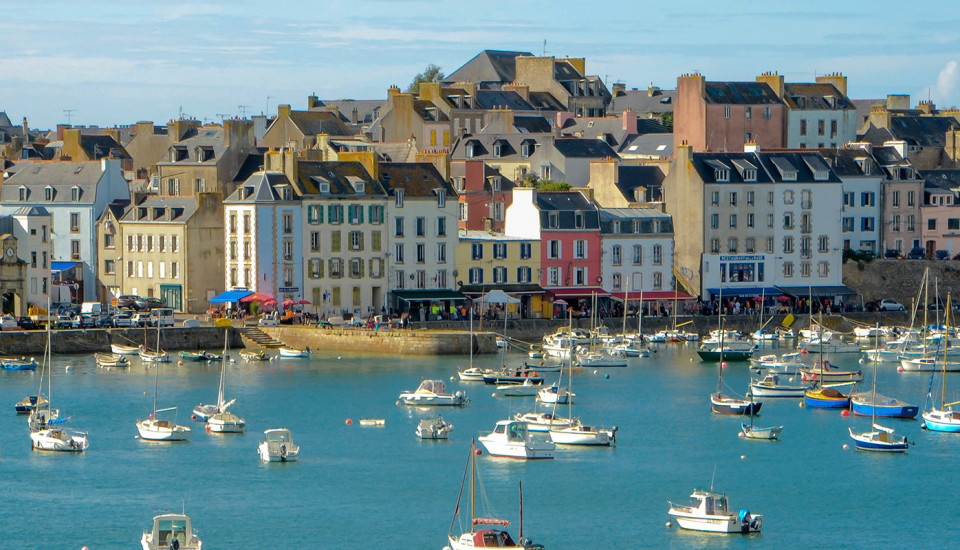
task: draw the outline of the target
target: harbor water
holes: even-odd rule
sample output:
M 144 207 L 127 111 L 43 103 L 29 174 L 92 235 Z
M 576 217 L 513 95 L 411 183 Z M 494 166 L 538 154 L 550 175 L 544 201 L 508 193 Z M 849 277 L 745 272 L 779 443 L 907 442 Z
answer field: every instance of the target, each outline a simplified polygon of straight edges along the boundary
M 216 401 L 220 363 L 163 364 L 159 376 L 159 408 L 179 406 L 177 421 L 194 429 L 189 443 L 150 443 L 138 440 L 135 422 L 153 410 L 155 372 L 133 357 L 129 369 L 98 369 L 91 356 L 56 356 L 53 361 L 53 406 L 72 418 L 67 425 L 89 433 L 90 449 L 79 455 L 31 452 L 25 416 L 15 416 L 13 404 L 38 390 L 39 372 L 0 371 L 0 485 L 4 499 L 0 523 L 0 548 L 134 549 L 159 510 L 187 511 L 206 548 L 440 549 L 445 546 L 471 441 L 514 412 L 534 410 L 534 398 L 493 398 L 493 386 L 449 381 L 468 358 L 371 356 L 317 352 L 309 359 L 277 359 L 264 363 L 229 362 L 225 396 L 238 399 L 231 410 L 248 421 L 246 434 L 209 434 L 189 416 L 194 405 Z M 883 420 L 916 443 L 904 456 L 856 452 L 847 427 L 866 431 L 870 418 L 842 417 L 839 410 L 803 409 L 797 399 L 765 399 L 757 424 L 785 426 L 780 442 L 752 441 L 738 437 L 740 418 L 712 415 L 707 396 L 717 388 L 718 363 L 701 363 L 693 345 L 661 345 L 650 358 L 631 359 L 629 368 L 591 370 L 574 376 L 575 414 L 590 425 L 619 428 L 616 448 L 558 447 L 555 460 L 522 462 L 481 456 L 478 462 L 491 515 L 506 517 L 518 538 L 518 483 L 523 480 L 524 535 L 551 549 L 598 548 L 827 548 L 842 544 L 851 548 L 950 547 L 956 540 L 949 522 L 960 485 L 960 435 L 921 431 L 921 420 Z M 745 537 L 686 532 L 666 527 L 668 500 L 685 503 L 694 487 L 709 487 L 712 479 L 716 489 L 728 493 L 732 509 L 764 514 L 764 533 Z M 467 407 L 424 410 L 396 404 L 399 392 L 415 389 L 423 378 L 445 379 L 449 391 L 464 390 L 472 401 Z M 878 391 L 922 406 L 930 383 L 930 373 L 898 373 L 894 364 L 880 365 Z M 287 427 L 302 450 L 299 463 L 260 463 L 256 448 L 265 429 Z M 439 413 L 455 426 L 449 441 L 419 441 L 413 433 L 419 419 Z M 724 371 L 725 392 L 745 393 L 750 372 L 746 364 L 730 364 Z M 840 368 L 857 368 L 854 354 L 829 357 Z M 385 427 L 360 427 L 359 418 L 385 418 Z M 948 402 L 960 389 L 960 376 L 948 377 Z M 499 363 L 497 356 L 478 356 L 475 365 L 489 368 Z M 520 364 L 526 355 L 508 355 L 508 365 Z M 873 370 L 864 363 L 866 390 Z

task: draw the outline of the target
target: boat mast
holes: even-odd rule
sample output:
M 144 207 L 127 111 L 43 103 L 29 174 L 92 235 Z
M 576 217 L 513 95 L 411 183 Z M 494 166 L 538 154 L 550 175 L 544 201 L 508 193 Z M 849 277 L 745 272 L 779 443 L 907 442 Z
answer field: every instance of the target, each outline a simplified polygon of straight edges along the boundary
M 724 333 L 723 335 L 722 322 L 723 307 L 722 298 L 722 285 L 720 285 L 718 296 L 718 319 L 720 362 L 718 380 L 718 388 L 717 393 L 718 397 L 722 395 L 722 383 L 723 361 Z
M 523 507 L 522 484 L 522 480 L 520 480 L 519 485 L 519 513 L 520 511 L 519 519 L 519 538 L 521 542 L 523 539 Z
M 947 354 L 946 349 L 944 350 L 942 382 L 941 407 L 945 409 L 945 402 L 946 362 Z M 948 292 L 947 302 L 946 307 L 947 307 L 945 321 L 945 332 L 947 336 L 947 342 L 949 342 L 949 314 L 951 306 L 951 296 Z
M 643 339 L 642 329 L 643 309 L 642 305 L 643 303 L 643 288 L 641 280 L 640 295 L 640 300 L 638 306 L 638 334 L 640 337 L 642 343 Z
M 624 297 L 623 308 L 622 330 L 621 333 L 625 335 L 626 333 L 626 322 L 628 299 L 630 282 L 629 277 L 626 283 L 626 289 Z
M 875 422 L 876 418 L 877 396 L 876 392 L 877 380 L 877 369 L 878 361 L 874 361 L 874 371 L 872 397 L 872 409 L 871 430 Z M 875 348 L 878 348 L 878 344 L 879 322 L 875 326 Z
M 928 307 L 927 308 L 928 300 L 929 266 L 925 269 L 924 280 L 924 298 L 923 302 L 924 306 L 924 325 L 922 333 L 923 339 L 923 355 L 926 356 L 928 323 L 927 315 Z
M 473 366 L 473 354 L 474 350 L 473 335 L 473 308 L 471 303 L 470 313 L 469 311 L 470 319 L 470 360 L 469 367 L 472 368 Z
M 475 468 L 476 453 L 474 450 L 474 443 L 472 440 L 471 445 L 471 529 L 473 529 L 474 523 L 476 517 L 475 512 L 476 490 L 475 482 L 476 478 L 476 466 Z
M 158 386 L 159 374 L 160 362 L 158 361 L 155 366 L 156 367 L 155 380 L 155 391 L 153 407 L 153 413 L 150 418 L 155 418 L 157 410 L 157 404 Z
M 219 412 L 224 412 L 221 410 L 224 404 L 225 382 L 225 372 L 227 357 L 229 329 L 225 329 L 225 342 L 223 354 L 221 361 L 221 370 L 218 391 L 218 407 Z

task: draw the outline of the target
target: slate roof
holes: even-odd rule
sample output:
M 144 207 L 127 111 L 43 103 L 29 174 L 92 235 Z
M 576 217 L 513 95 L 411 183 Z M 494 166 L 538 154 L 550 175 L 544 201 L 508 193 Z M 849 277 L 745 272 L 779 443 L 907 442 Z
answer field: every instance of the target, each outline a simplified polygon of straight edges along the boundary
M 457 196 L 455 191 L 449 182 L 445 180 L 434 165 L 428 162 L 412 163 L 391 163 L 381 162 L 379 166 L 379 180 L 388 193 L 395 195 L 391 191 L 403 188 L 405 197 L 436 197 L 435 189 L 443 189 L 446 197 L 453 198 Z
M 625 136 L 623 143 L 619 147 L 618 152 L 622 154 L 668 157 L 673 154 L 673 133 L 645 133 L 647 134 Z
M 291 184 L 283 173 L 261 171 L 253 174 L 246 180 L 225 200 L 223 204 L 252 203 L 268 203 L 282 200 L 275 187 L 279 185 Z M 246 189 L 253 187 L 252 193 L 247 194 Z M 299 200 L 299 196 L 295 196 L 293 200 Z M 290 186 L 295 190 L 295 186 Z
M 841 178 L 845 177 L 870 176 L 884 176 L 881 168 L 872 154 L 863 149 L 853 149 L 849 148 L 839 149 L 829 149 L 818 149 L 831 166 L 831 167 Z M 864 172 L 864 165 L 869 165 L 869 175 Z
M 262 170 L 265 162 L 265 154 L 258 152 L 248 154 L 231 181 L 239 183 L 245 181 L 253 174 L 258 171 Z
M 513 82 L 516 77 L 516 67 L 515 58 L 521 55 L 532 56 L 531 52 L 490 50 L 484 50 L 445 78 L 444 82 L 451 83 L 458 82 L 473 82 L 486 87 L 496 88 L 505 83 Z
M 566 106 L 559 101 L 554 96 L 547 92 L 535 92 L 531 91 L 529 94 L 529 98 L 528 102 L 538 111 L 562 111 L 566 110 Z
M 176 223 L 185 223 L 197 211 L 198 205 L 197 200 L 191 197 L 149 195 L 137 205 L 129 205 L 118 221 L 122 222 L 151 223 L 163 224 Z
M 622 165 L 618 167 L 618 178 L 616 186 L 625 199 L 631 202 L 638 202 L 635 191 L 641 187 L 646 188 L 655 199 L 662 196 L 662 185 L 665 175 L 659 167 L 655 166 L 642 166 Z
M 655 234 L 660 235 L 674 232 L 671 216 L 657 208 L 649 207 L 632 207 L 630 208 L 605 208 L 599 210 L 600 220 L 600 230 L 602 234 L 618 235 L 645 234 Z M 660 220 L 660 233 L 653 233 L 653 220 Z M 619 233 L 613 233 L 613 221 L 621 221 Z M 634 232 L 633 221 L 640 221 L 638 233 Z
M 886 105 L 886 99 L 850 99 L 856 109 L 857 122 L 858 126 L 862 125 L 868 117 L 871 111 L 871 107 L 874 105 Z
M 176 162 L 189 163 L 196 163 L 195 150 L 199 147 L 209 148 L 213 153 L 213 162 L 219 160 L 226 149 L 224 128 L 220 127 L 211 127 L 207 126 L 189 130 L 181 140 L 171 145 L 172 148 L 185 149 L 187 153 L 187 158 Z M 170 162 L 167 158 L 161 164 Z
M 352 134 L 340 119 L 337 113 L 326 111 L 290 111 L 290 119 L 305 136 L 309 136 L 321 134 L 325 134 L 333 136 L 348 136 Z M 275 118 L 274 124 L 278 121 Z
M 786 83 L 784 87 L 784 94 L 783 101 L 789 109 L 806 110 L 852 110 L 856 108 L 852 102 L 833 85 L 828 83 Z
M 729 183 L 841 183 L 840 179 L 818 152 L 802 153 L 776 152 L 764 153 L 694 153 L 691 158 L 694 167 L 704 182 L 724 184 L 728 182 L 717 182 L 716 177 L 716 169 L 726 169 L 729 176 Z M 757 182 L 746 182 L 741 172 L 752 167 L 757 169 Z M 827 172 L 827 178 L 823 180 L 816 180 L 810 165 L 823 167 Z M 796 180 L 784 180 L 784 171 L 790 169 L 796 172 Z
M 456 142 L 450 154 L 450 158 L 454 160 L 463 160 L 467 158 L 467 145 L 474 144 L 474 158 L 488 160 L 492 162 L 496 160 L 501 162 L 508 161 L 512 159 L 520 161 L 523 142 L 528 140 L 534 143 L 545 143 L 550 136 L 542 134 L 538 135 L 519 133 L 510 134 L 486 134 L 468 135 Z M 493 144 L 498 141 L 506 142 L 502 148 L 500 157 L 493 157 Z M 488 159 L 483 158 L 490 154 Z
M 368 100 L 340 99 L 341 100 L 321 100 L 319 107 L 311 110 L 319 110 L 329 107 L 335 107 L 341 121 L 346 124 L 352 124 L 353 109 L 357 109 L 357 124 L 370 124 L 376 119 L 378 112 L 385 105 L 385 100 L 380 99 Z
M 531 104 L 515 91 L 511 90 L 478 90 L 475 96 L 476 106 L 481 109 L 488 110 L 499 108 L 505 108 L 517 111 L 534 111 L 535 109 Z
M 923 170 L 918 172 L 924 181 L 924 188 L 937 188 L 949 191 L 960 189 L 960 170 Z
M 79 139 L 80 146 L 92 160 L 98 160 L 105 157 L 113 156 L 116 158 L 128 159 L 132 158 L 121 144 L 116 141 L 111 135 L 81 135 Z
M 952 118 L 946 117 L 920 116 L 891 116 L 889 128 L 879 128 L 871 124 L 869 129 L 865 133 L 862 140 L 881 145 L 884 141 L 895 140 L 902 140 L 913 146 L 936 148 L 944 148 L 946 131 L 960 128 L 960 124 Z
M 534 116 L 514 115 L 514 121 L 513 125 L 516 130 L 521 133 L 531 134 L 538 133 L 547 133 L 551 131 L 552 127 L 549 121 L 544 116 Z
M 580 193 L 576 191 L 539 191 L 536 195 L 536 205 L 540 211 L 541 229 L 558 230 L 556 229 L 599 230 L 599 214 L 597 208 Z M 549 228 L 549 216 L 550 212 L 558 212 L 558 228 Z M 584 212 L 584 227 L 578 229 L 575 224 L 575 212 Z
M 565 157 L 582 158 L 604 158 L 608 157 L 617 158 L 616 152 L 602 140 L 586 138 L 559 138 L 554 141 L 554 146 L 558 152 Z
M 762 104 L 766 105 L 781 104 L 781 100 L 771 88 L 765 82 L 717 82 L 705 81 L 704 99 L 706 103 L 719 104 Z
M 17 216 L 46 216 L 50 215 L 49 211 L 41 206 L 26 206 L 18 208 L 10 215 Z
M 676 100 L 676 90 L 661 90 L 655 91 L 653 96 L 648 95 L 648 90 L 630 90 L 619 96 L 613 97 L 608 112 L 615 114 L 619 114 L 628 109 L 632 110 L 638 114 L 649 113 L 673 113 Z
M 313 195 L 320 194 L 319 187 L 321 183 L 329 183 L 329 195 L 343 197 L 367 196 L 385 198 L 388 192 L 379 181 L 373 179 L 362 163 L 353 161 L 346 162 L 328 161 L 301 161 L 298 166 L 298 179 L 294 184 L 303 195 Z M 354 186 L 354 182 L 364 182 L 364 191 L 363 195 L 358 194 Z
M 95 202 L 97 186 L 103 175 L 100 162 L 83 162 L 60 161 L 56 162 L 37 162 L 19 166 L 17 172 L 4 182 L 0 189 L 0 202 L 19 203 L 19 186 L 25 186 L 28 190 L 27 202 L 47 202 L 57 204 L 75 203 L 71 199 L 71 188 L 76 185 L 82 189 L 79 204 L 89 204 Z M 54 190 L 53 201 L 46 201 L 44 190 L 49 184 Z
M 12 123 L 8 116 L 4 111 L 0 111 L 0 128 L 8 128 L 12 127 Z
M 436 121 L 449 121 L 449 117 L 439 109 L 430 101 L 417 99 L 413 101 L 413 110 L 425 121 L 431 122 Z

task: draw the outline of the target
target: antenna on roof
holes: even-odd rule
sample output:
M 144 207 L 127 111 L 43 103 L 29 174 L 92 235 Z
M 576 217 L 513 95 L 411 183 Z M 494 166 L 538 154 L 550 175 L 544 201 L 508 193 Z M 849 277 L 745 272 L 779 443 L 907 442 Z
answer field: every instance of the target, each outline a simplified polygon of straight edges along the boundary
M 547 41 L 545 38 L 543 41 L 542 56 L 544 56 L 545 58 L 547 51 Z
M 67 119 L 67 125 L 71 124 L 72 114 L 72 113 L 76 111 L 75 109 L 64 109 L 63 112 Z
M 251 106 L 242 105 L 238 105 L 238 109 L 240 110 L 241 118 L 245 118 L 246 114 L 246 109 L 250 107 Z
M 273 97 L 269 95 L 267 95 L 266 98 L 266 110 L 265 112 L 268 117 L 269 115 L 269 109 L 270 99 Z
M 214 115 L 217 116 L 221 118 L 221 123 L 223 123 L 225 119 L 226 118 L 230 116 L 229 114 L 217 113 Z

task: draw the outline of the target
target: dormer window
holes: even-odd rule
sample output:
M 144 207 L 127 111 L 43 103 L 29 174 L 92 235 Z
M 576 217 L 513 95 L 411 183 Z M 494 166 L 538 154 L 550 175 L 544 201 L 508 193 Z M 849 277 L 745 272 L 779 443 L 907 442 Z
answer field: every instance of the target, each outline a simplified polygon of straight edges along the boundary
M 354 182 L 353 183 L 353 188 L 356 194 L 363 194 L 365 190 L 365 186 L 363 182 L 361 181 L 356 181 Z
M 471 142 L 466 145 L 466 157 L 469 158 L 474 158 L 475 154 L 475 147 L 474 143 Z
M 244 199 L 249 197 L 253 195 L 254 189 L 252 186 L 244 186 L 241 191 L 241 198 Z
M 138 207 L 137 212 L 137 219 L 140 220 L 146 219 L 148 214 L 147 210 L 149 210 L 145 207 Z
M 501 158 L 502 156 L 502 145 L 499 141 L 494 143 L 493 148 L 493 156 L 496 158 Z
M 730 182 L 730 171 L 728 165 L 716 160 L 706 160 L 705 162 L 714 172 L 714 181 L 719 182 Z
M 329 193 L 330 191 L 330 187 L 329 183 L 323 183 L 319 184 L 319 192 L 325 194 Z
M 403 189 L 397 189 L 395 192 L 395 201 L 396 207 L 400 208 L 403 207 L 404 191 Z
M 459 177 L 453 179 L 455 189 L 459 193 L 463 193 L 465 190 L 465 178 Z
M 44 197 L 46 201 L 52 201 L 55 195 L 55 190 L 49 185 L 45 187 L 44 192 Z
M 81 194 L 81 190 L 78 186 L 74 186 L 72 187 L 71 188 L 71 200 L 74 202 L 78 202 L 80 199 Z
M 527 158 L 531 156 L 535 149 L 535 143 L 530 140 L 526 140 L 521 143 L 521 155 L 523 158 Z
M 575 227 L 578 228 L 583 228 L 584 226 L 584 213 L 582 212 L 575 212 Z
M 437 204 L 438 208 L 443 208 L 445 205 L 445 191 L 443 188 L 434 189 L 437 196 Z
M 154 207 L 153 210 L 153 218 L 154 220 L 163 218 L 165 212 L 165 208 L 163 207 Z
M 19 200 L 21 201 L 25 201 L 27 200 L 28 192 L 27 188 L 24 186 L 20 186 L 19 189 Z
M 171 162 L 176 162 L 186 160 L 188 156 L 188 152 L 186 147 L 180 146 L 173 146 L 170 151 L 170 158 Z
M 780 173 L 781 177 L 783 181 L 797 181 L 798 174 L 797 169 L 786 157 L 773 157 L 771 161 Z
M 558 228 L 559 226 L 558 220 L 559 220 L 557 212 L 550 212 L 548 215 L 548 228 Z

